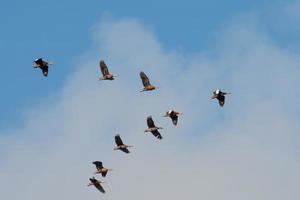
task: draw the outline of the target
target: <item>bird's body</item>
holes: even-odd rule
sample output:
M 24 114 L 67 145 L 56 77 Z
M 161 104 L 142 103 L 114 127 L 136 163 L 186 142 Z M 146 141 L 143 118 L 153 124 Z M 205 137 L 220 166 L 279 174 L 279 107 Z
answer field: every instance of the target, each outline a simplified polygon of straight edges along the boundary
M 103 165 L 101 161 L 94 161 L 93 164 L 95 164 L 97 171 L 93 174 L 97 174 L 99 173 L 103 176 L 101 177 L 105 177 L 109 170 L 110 171 L 113 169 L 103 167 Z
M 144 87 L 141 91 L 141 92 L 145 91 L 149 91 L 154 90 L 160 88 L 157 86 L 151 85 L 150 81 L 146 74 L 142 71 L 140 73 L 140 77 L 142 81 Z
M 152 118 L 152 116 L 148 116 L 147 118 L 147 122 L 148 128 L 143 131 L 145 132 L 149 132 L 153 134 L 156 138 L 161 139 L 162 139 L 162 137 L 159 131 L 157 130 L 162 129 L 164 128 L 160 127 L 156 127 Z
M 223 107 L 225 103 L 225 95 L 232 94 L 229 92 L 224 92 L 220 90 L 217 90 L 213 92 L 213 97 L 212 95 L 211 99 L 215 99 L 215 97 L 218 101 L 220 106 Z
M 127 149 L 134 146 L 130 145 L 128 145 L 124 144 L 120 136 L 121 135 L 116 135 L 115 138 L 116 148 L 115 146 L 114 150 L 120 150 L 126 153 L 130 153 L 131 152 Z
M 178 121 L 178 117 L 180 114 L 184 114 L 173 110 L 169 110 L 169 112 L 168 110 L 164 116 L 165 117 L 170 117 L 172 121 L 172 123 L 176 126 Z
M 96 179 L 94 178 L 96 177 L 93 177 L 88 180 L 90 180 L 90 184 L 89 182 L 88 186 L 94 185 L 100 192 L 105 193 L 105 191 L 102 186 L 101 183 L 105 183 Z
M 102 59 L 99 64 L 100 66 L 100 68 L 102 75 L 103 76 L 98 79 L 101 80 L 114 80 L 114 77 L 116 77 L 116 75 L 110 74 L 108 68 L 106 64 Z
M 42 59 L 43 58 L 40 58 L 36 59 L 33 63 L 33 67 L 35 68 L 39 68 L 41 69 L 44 76 L 47 77 L 48 75 L 49 65 L 53 64 L 52 62 L 48 62 Z

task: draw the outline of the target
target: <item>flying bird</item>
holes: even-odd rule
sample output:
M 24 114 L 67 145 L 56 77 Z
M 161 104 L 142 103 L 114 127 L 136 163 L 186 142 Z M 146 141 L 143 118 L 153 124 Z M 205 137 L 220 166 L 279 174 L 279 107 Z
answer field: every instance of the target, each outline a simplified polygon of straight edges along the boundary
M 178 117 L 180 114 L 184 114 L 173 110 L 169 110 L 169 112 L 168 110 L 164 116 L 165 117 L 170 117 L 172 121 L 172 123 L 176 126 L 178 121 Z
M 105 177 L 108 172 L 108 171 L 112 171 L 112 169 L 108 168 L 104 168 L 102 162 L 100 161 L 94 161 L 93 164 L 95 165 L 97 170 L 94 174 L 98 174 L 99 173 L 103 176 L 101 177 Z
M 49 62 L 42 59 L 43 58 L 39 58 L 35 60 L 34 59 L 33 66 L 35 68 L 39 68 L 41 69 L 44 76 L 47 77 L 48 75 L 48 71 L 49 65 L 52 65 L 53 63 L 54 62 Z
M 223 107 L 225 103 L 225 95 L 232 94 L 229 92 L 224 92 L 220 90 L 215 90 L 213 93 L 213 97 L 212 95 L 211 99 L 215 99 L 215 97 L 218 101 L 220 106 Z
M 101 80 L 114 80 L 114 77 L 116 77 L 116 75 L 110 74 L 108 68 L 106 64 L 103 60 L 100 60 L 100 69 L 102 73 L 103 76 L 98 79 Z
M 150 81 L 146 74 L 142 71 L 140 73 L 140 77 L 142 81 L 144 87 L 143 90 L 140 91 L 140 92 L 153 90 L 158 89 L 160 88 L 157 86 L 155 86 L 151 85 Z
M 116 135 L 115 138 L 115 142 L 117 146 L 113 149 L 116 150 L 120 150 L 126 153 L 130 153 L 131 152 L 127 149 L 134 146 L 130 145 L 128 145 L 124 144 L 120 136 L 121 135 Z
M 147 118 L 147 122 L 148 128 L 143 131 L 146 132 L 151 132 L 156 138 L 161 139 L 162 139 L 162 137 L 158 130 L 160 129 L 164 129 L 161 127 L 156 127 L 152 118 L 152 116 L 148 116 Z
M 90 181 L 90 183 L 86 186 L 89 186 L 94 185 L 100 192 L 105 193 L 105 191 L 102 186 L 101 183 L 106 183 L 101 181 L 100 181 L 96 179 L 94 178 L 96 177 L 93 177 L 89 179 Z

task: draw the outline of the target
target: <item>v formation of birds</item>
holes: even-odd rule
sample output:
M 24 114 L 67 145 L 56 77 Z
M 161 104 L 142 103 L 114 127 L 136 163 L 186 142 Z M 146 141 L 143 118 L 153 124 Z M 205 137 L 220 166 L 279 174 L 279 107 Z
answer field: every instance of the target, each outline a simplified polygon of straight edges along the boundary
M 146 120 L 148 128 L 143 131 L 146 133 L 151 133 L 155 137 L 160 140 L 163 138 L 159 131 L 159 130 L 164 128 L 163 127 L 159 127 L 155 125 L 154 121 L 151 115 L 149 115 Z M 44 76 L 46 77 L 48 76 L 49 66 L 53 64 L 53 62 L 47 61 L 42 58 L 37 58 L 39 59 L 34 60 L 33 65 L 34 68 L 40 68 Z M 99 64 L 102 75 L 99 79 L 100 81 L 107 80 L 114 80 L 117 76 L 109 72 L 108 67 L 102 59 Z M 140 92 L 150 91 L 153 90 L 160 88 L 151 84 L 149 79 L 147 75 L 141 70 L 140 75 L 141 81 L 142 79 L 143 88 Z M 124 144 L 122 140 L 120 135 L 115 135 L 115 140 L 116 146 L 113 150 L 119 150 L 127 154 L 130 153 L 129 148 L 134 146 L 130 145 Z M 225 92 L 218 89 L 214 91 L 211 99 L 217 99 L 220 106 L 223 107 L 225 103 L 225 95 L 232 94 L 229 92 Z M 101 174 L 103 178 L 106 177 L 107 173 L 113 169 L 103 167 L 102 161 L 94 161 L 93 163 L 96 168 L 96 172 L 93 174 Z M 170 110 L 165 113 L 164 117 L 169 117 L 171 120 L 174 126 L 177 126 L 179 116 L 183 114 L 174 110 Z M 90 182 L 87 186 L 95 186 L 100 192 L 105 193 L 105 191 L 101 184 L 105 182 L 98 180 L 94 177 L 90 178 Z

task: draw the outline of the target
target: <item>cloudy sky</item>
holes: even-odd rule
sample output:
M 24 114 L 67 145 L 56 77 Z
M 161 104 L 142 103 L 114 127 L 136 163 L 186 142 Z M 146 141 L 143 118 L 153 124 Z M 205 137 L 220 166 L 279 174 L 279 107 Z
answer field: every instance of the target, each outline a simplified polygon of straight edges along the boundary
M 300 1 L 252 1 L 240 3 L 232 0 L 225 3 L 217 1 L 188 1 L 143 3 L 136 1 L 121 2 L 91 1 L 86 5 L 80 2 L 62 1 L 42 1 L 30 0 L 25 2 L 11 1 L 0 7 L 3 30 L 0 34 L 2 62 L 1 79 L 2 100 L 0 118 L 0 199 L 24 200 L 47 199 L 155 199 L 262 200 L 299 199 L 300 168 L 300 149 L 299 100 L 300 52 L 299 43 Z M 85 186 L 95 170 L 92 164 L 93 160 L 100 160 L 113 170 L 105 179 L 106 195 L 101 194 L 94 188 Z M 37 57 L 44 57 L 55 62 L 46 79 L 41 72 L 32 68 L 31 63 Z M 164 138 L 160 141 L 143 131 L 146 127 L 147 115 L 152 115 L 157 125 L 164 127 L 161 132 Z M 112 72 L 118 75 L 117 80 L 110 82 L 99 82 L 99 59 L 104 59 Z M 146 72 L 154 85 L 160 86 L 159 90 L 140 94 L 142 84 L 138 74 L 142 69 Z M 114 151 L 114 136 L 118 132 L 125 142 L 134 145 L 129 155 Z M 232 92 L 222 109 L 210 97 L 214 89 L 221 89 Z M 177 127 L 172 126 L 171 121 L 161 116 L 170 108 L 183 112 Z

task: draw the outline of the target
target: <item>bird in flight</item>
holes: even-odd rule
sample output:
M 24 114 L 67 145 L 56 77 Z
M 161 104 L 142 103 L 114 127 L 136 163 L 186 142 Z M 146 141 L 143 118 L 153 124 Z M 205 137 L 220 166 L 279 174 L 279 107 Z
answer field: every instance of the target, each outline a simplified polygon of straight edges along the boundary
M 140 73 L 140 77 L 142 81 L 144 87 L 140 92 L 148 91 L 158 89 L 160 88 L 157 86 L 151 85 L 150 81 L 146 74 L 142 71 Z
M 90 180 L 90 184 L 89 182 L 88 186 L 94 185 L 100 192 L 105 193 L 105 191 L 102 186 L 101 183 L 106 183 L 101 181 L 100 181 L 96 179 L 94 178 L 96 177 L 93 177 L 88 180 Z
M 224 92 L 218 89 L 219 90 L 215 90 L 213 93 L 213 97 L 212 95 L 211 99 L 215 99 L 215 97 L 218 101 L 220 106 L 223 107 L 225 103 L 225 95 L 232 94 L 229 92 Z
M 130 153 L 131 152 L 127 149 L 134 146 L 130 145 L 128 145 L 124 144 L 120 136 L 121 135 L 116 135 L 115 138 L 116 148 L 115 146 L 114 150 L 120 150 L 126 153 Z
M 106 64 L 103 60 L 100 60 L 100 64 L 98 65 L 100 65 L 100 69 L 102 73 L 102 77 L 99 78 L 99 80 L 114 80 L 114 77 L 116 77 L 116 75 L 110 74 L 108 68 Z
M 103 165 L 101 161 L 94 161 L 93 164 L 95 165 L 97 170 L 94 174 L 97 174 L 99 173 L 103 176 L 101 177 L 105 177 L 108 172 L 108 171 L 112 171 L 112 169 L 103 167 Z
M 162 129 L 164 128 L 160 127 L 156 127 L 152 118 L 152 116 L 148 116 L 147 118 L 147 122 L 148 128 L 143 131 L 146 132 L 151 132 L 156 138 L 161 139 L 162 139 L 162 137 L 159 131 L 157 130 Z
M 39 68 L 41 69 L 44 76 L 47 77 L 48 75 L 49 64 L 50 65 L 54 64 L 52 63 L 54 62 L 49 62 L 42 59 L 43 58 L 39 58 L 35 60 L 34 59 L 33 66 L 35 68 Z
M 176 127 L 178 120 L 178 116 L 182 114 L 184 114 L 173 110 L 169 110 L 169 112 L 168 110 L 164 116 L 165 117 L 170 117 L 172 121 L 172 122 Z

